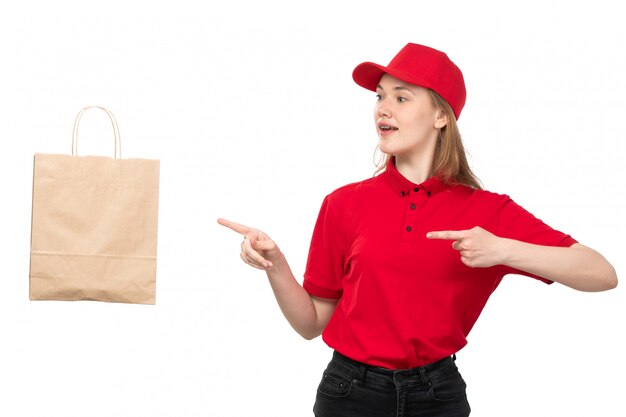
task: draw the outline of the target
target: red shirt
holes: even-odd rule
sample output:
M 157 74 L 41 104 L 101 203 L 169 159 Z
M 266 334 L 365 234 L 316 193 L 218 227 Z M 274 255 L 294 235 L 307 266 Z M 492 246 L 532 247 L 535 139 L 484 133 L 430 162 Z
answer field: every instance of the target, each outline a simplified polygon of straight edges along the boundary
M 324 199 L 313 234 L 303 285 L 312 296 L 341 299 L 321 337 L 330 347 L 355 360 L 372 365 L 393 369 L 403 369 L 426 365 L 458 351 L 467 343 L 466 338 L 492 293 L 506 274 L 513 273 L 531 276 L 547 283 L 552 282 L 525 272 L 500 265 L 488 268 L 469 268 L 462 263 L 459 252 L 452 248 L 452 241 L 426 239 L 427 231 L 463 230 L 478 226 L 498 236 L 536 244 L 554 246 L 570 246 L 577 242 L 571 237 L 551 228 L 515 203 L 507 196 L 458 185 L 447 185 L 434 176 L 421 184 L 411 183 L 397 171 L 392 159 L 385 172 L 373 178 L 339 188 Z

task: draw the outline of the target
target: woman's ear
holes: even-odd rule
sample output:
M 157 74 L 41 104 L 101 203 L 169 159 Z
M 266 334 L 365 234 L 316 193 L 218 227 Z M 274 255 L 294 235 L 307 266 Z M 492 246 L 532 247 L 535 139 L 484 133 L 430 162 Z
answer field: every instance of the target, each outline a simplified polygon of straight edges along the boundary
M 444 127 L 448 124 L 448 118 L 444 111 L 440 109 L 438 109 L 436 115 L 435 123 L 434 127 L 438 129 L 440 129 Z

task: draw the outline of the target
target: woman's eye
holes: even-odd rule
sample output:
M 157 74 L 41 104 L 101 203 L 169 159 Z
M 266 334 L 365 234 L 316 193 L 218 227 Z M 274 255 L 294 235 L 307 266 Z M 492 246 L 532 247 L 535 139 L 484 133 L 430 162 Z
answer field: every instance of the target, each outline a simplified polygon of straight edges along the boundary
M 398 96 L 397 101 L 401 103 L 407 101 L 407 98 L 403 97 L 399 97 Z
M 376 101 L 380 101 L 382 100 L 382 96 L 380 94 L 376 94 Z

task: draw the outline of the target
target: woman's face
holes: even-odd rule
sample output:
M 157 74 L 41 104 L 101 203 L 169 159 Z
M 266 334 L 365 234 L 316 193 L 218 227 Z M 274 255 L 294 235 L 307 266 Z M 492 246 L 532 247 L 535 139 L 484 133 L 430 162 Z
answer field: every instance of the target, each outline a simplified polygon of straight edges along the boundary
M 439 115 L 439 111 L 434 107 L 428 91 L 424 88 L 407 83 L 385 73 L 381 79 L 377 88 L 377 100 L 374 113 L 376 129 L 379 139 L 379 147 L 382 152 L 395 155 L 416 155 L 425 152 L 432 152 L 436 143 L 439 128 L 445 125 Z

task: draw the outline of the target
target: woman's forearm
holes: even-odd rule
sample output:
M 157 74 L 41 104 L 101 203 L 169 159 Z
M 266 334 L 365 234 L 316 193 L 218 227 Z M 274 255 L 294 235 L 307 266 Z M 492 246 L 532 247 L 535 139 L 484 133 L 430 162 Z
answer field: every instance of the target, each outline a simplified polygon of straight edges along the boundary
M 592 249 L 577 243 L 569 247 L 557 247 L 536 245 L 516 240 L 499 237 L 480 227 L 476 226 L 471 229 L 451 231 L 435 231 L 427 233 L 427 238 L 432 239 L 454 240 L 452 247 L 459 252 L 463 263 L 470 267 L 490 267 L 496 265 L 504 265 L 542 277 L 581 291 L 602 291 L 614 288 L 617 284 L 617 276 L 614 268 L 601 254 Z
M 297 282 L 284 256 L 281 254 L 280 259 L 274 262 L 271 268 L 266 270 L 267 275 L 274 294 L 283 314 L 294 329 L 303 337 L 310 340 L 320 335 L 330 318 L 336 304 L 336 300 L 330 300 L 318 299 L 310 296 L 308 292 Z
M 505 249 L 505 255 L 502 264 L 551 280 L 581 291 L 602 291 L 615 288 L 617 284 L 617 278 L 615 269 L 601 254 L 590 248 L 577 243 L 569 247 L 553 247 L 536 245 L 509 239 L 503 239 L 502 243 Z

